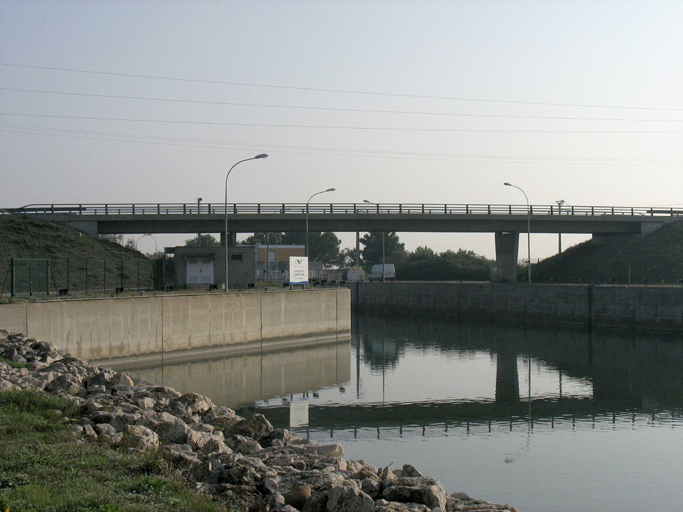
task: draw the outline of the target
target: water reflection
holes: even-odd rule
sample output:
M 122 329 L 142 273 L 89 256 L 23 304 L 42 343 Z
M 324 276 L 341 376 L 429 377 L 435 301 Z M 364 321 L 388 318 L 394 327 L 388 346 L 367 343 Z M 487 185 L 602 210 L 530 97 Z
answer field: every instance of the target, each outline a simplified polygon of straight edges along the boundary
M 263 401 L 267 402 L 275 398 L 288 408 L 295 394 L 308 396 L 311 391 L 316 396 L 318 389 L 340 385 L 351 379 L 351 345 L 348 341 L 343 343 L 325 344 L 314 342 L 286 350 L 261 350 L 260 345 L 249 354 L 172 364 L 161 367 L 127 370 L 133 375 L 149 382 L 166 384 L 182 393 L 195 392 L 209 397 L 217 404 L 233 407 L 250 407 L 256 402 Z
M 419 322 L 390 318 L 367 317 L 357 322 L 353 349 L 356 356 L 353 380 L 355 395 L 343 396 L 334 390 L 321 392 L 319 400 L 310 409 L 308 431 L 351 432 L 353 436 L 402 437 L 409 433 L 421 435 L 443 435 L 459 430 L 464 433 L 542 429 L 601 428 L 599 424 L 631 428 L 636 421 L 657 422 L 679 421 L 683 399 L 683 342 L 670 339 L 624 333 L 596 333 L 558 328 L 512 328 L 489 324 L 456 324 L 448 322 Z M 289 410 L 271 402 L 255 404 L 275 424 L 287 426 Z

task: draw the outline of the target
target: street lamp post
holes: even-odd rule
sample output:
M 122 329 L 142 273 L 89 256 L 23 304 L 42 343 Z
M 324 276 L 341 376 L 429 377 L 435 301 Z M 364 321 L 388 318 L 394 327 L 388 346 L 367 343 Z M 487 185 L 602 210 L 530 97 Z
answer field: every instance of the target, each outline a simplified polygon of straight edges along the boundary
M 309 198 L 306 204 L 306 235 L 305 254 L 307 258 L 309 255 L 309 204 L 312 198 L 316 196 L 324 193 L 333 192 L 337 189 L 333 188 L 330 188 L 325 190 L 312 194 Z
M 561 230 L 558 234 L 558 254 L 562 252 L 562 247 Z M 558 204 L 558 215 L 562 216 L 561 215 L 561 210 L 562 206 L 565 202 L 565 200 L 559 200 L 555 202 Z
M 385 231 L 383 231 L 382 234 L 382 282 L 385 282 Z M 377 204 L 365 199 L 364 198 L 364 202 L 370 204 Z
M 157 242 L 154 236 L 150 233 L 145 233 L 138 238 L 135 245 L 136 251 L 138 248 L 138 244 L 141 238 L 146 237 L 150 237 L 154 240 L 155 244 L 155 256 L 158 251 L 158 247 Z
M 531 285 L 531 260 L 530 253 L 531 255 L 530 248 L 530 217 L 531 211 L 529 202 L 527 194 L 525 193 L 523 189 L 517 186 L 507 182 L 505 182 L 504 185 L 516 188 L 521 191 L 524 195 L 526 200 L 527 206 L 527 228 L 528 240 L 527 244 L 528 252 L 528 284 Z
M 246 161 L 258 159 L 263 159 L 269 157 L 265 152 L 254 157 L 239 161 L 232 166 L 226 175 L 225 184 L 225 260 L 225 294 L 228 294 L 229 284 L 229 260 L 228 255 L 229 249 L 228 226 L 228 179 L 231 172 L 237 165 Z

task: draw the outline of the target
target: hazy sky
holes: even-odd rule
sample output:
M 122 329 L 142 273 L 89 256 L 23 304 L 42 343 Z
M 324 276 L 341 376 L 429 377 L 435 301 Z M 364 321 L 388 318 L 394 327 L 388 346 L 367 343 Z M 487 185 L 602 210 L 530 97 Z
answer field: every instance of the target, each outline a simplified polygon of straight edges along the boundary
M 310 1 L 0 1 L 0 208 L 36 203 L 163 202 L 223 202 L 225 173 L 237 161 L 267 151 L 269 159 L 243 163 L 230 176 L 230 202 L 304 202 L 314 192 L 334 186 L 338 190 L 319 199 L 334 202 L 524 203 L 521 192 L 502 185 L 505 180 L 524 188 L 532 204 L 609 205 L 620 206 L 683 205 L 683 1 L 657 1 Z M 493 257 L 494 235 L 400 234 L 409 249 L 426 244 L 438 251 L 463 247 Z M 556 235 L 532 236 L 532 258 L 549 256 L 557 249 Z M 180 243 L 186 236 L 157 236 L 160 245 Z M 154 245 L 149 236 L 140 241 L 141 249 L 151 251 Z M 586 237 L 564 236 L 565 247 Z M 345 246 L 353 245 L 353 235 L 341 235 Z M 520 255 L 526 254 L 526 237 L 520 237 Z

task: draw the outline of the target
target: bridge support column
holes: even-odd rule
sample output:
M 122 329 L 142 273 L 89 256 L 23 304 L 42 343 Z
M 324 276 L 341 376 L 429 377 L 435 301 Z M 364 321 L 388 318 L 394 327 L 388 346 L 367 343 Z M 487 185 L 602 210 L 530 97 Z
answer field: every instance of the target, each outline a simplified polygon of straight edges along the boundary
M 505 282 L 509 282 L 513 283 L 516 281 L 519 238 L 519 232 L 495 232 L 496 261 L 496 266 L 497 270 L 495 280 Z
M 236 244 L 236 233 L 228 233 L 229 241 L 229 246 L 233 248 Z M 225 233 L 221 231 L 220 236 L 220 244 L 221 246 L 225 246 Z

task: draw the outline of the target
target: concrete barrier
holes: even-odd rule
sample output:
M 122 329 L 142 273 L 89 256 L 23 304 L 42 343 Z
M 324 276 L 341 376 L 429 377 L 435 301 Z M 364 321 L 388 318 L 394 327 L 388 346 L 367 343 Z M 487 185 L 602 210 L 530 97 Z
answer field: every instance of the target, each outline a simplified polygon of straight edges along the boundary
M 165 295 L 51 301 L 6 305 L 0 305 L 0 328 L 56 343 L 62 350 L 89 361 L 103 361 L 136 356 L 191 350 L 203 350 L 208 348 L 296 338 L 314 338 L 337 340 L 350 335 L 350 291 L 343 288 L 334 289 L 235 293 L 227 294 Z
M 489 320 L 522 323 L 578 325 L 589 327 L 600 327 L 674 331 L 683 331 L 683 288 L 561 285 L 522 285 L 490 283 L 397 282 L 387 283 L 376 282 L 372 283 L 348 283 L 354 306 L 364 310 L 392 313 L 428 315 L 447 315 L 457 318 L 485 318 Z

